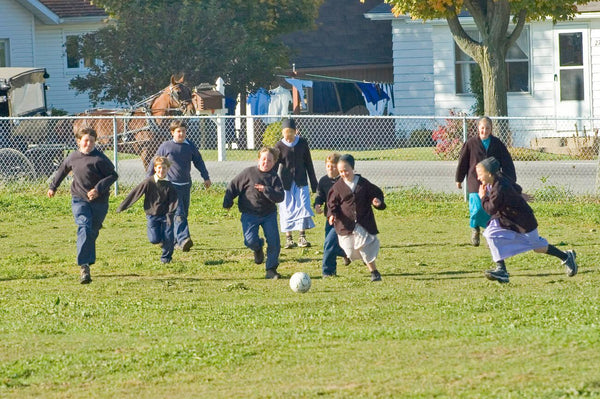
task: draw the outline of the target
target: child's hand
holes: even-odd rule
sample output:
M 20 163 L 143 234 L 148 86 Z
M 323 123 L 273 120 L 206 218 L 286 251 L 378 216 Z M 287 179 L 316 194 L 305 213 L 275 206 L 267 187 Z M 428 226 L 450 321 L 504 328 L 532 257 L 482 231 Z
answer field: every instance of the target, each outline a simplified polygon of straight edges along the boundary
M 335 216 L 331 215 L 328 219 L 328 221 L 330 225 L 334 225 L 335 220 Z
M 87 194 L 88 198 L 90 201 L 95 199 L 99 197 L 99 194 L 95 188 L 92 188 Z
M 47 195 L 50 199 L 51 198 L 55 195 L 55 191 L 51 189 L 49 189 L 47 193 Z
M 373 198 L 372 202 L 373 206 L 378 207 L 382 204 L 382 201 L 378 198 Z
M 265 188 L 265 186 L 261 184 L 255 184 L 254 187 L 257 191 L 262 192 L 264 192 Z
M 205 180 L 204 183 L 205 188 L 207 188 L 207 189 L 211 186 L 212 182 L 209 180 Z
M 485 197 L 486 193 L 486 186 L 485 184 L 481 184 L 479 187 L 479 193 L 478 193 L 480 198 L 481 198 Z
M 316 204 L 315 207 L 315 212 L 318 214 L 324 213 L 323 212 L 322 208 L 320 204 Z

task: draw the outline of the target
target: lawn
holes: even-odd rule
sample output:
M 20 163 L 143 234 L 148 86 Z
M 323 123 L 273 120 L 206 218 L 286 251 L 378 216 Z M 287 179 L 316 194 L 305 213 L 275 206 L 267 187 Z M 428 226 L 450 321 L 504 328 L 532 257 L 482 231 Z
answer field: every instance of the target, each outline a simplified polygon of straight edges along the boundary
M 147 242 L 141 203 L 120 215 L 113 212 L 123 195 L 111 199 L 111 208 L 98 242 L 98 263 L 92 267 L 93 284 L 80 286 L 75 259 L 75 228 L 70 210 L 70 199 L 63 187 L 54 199 L 45 198 L 42 194 L 0 192 L 0 398 L 43 398 L 85 397 L 112 398 L 203 397 L 212 398 L 366 397 L 373 398 L 422 397 L 499 397 L 556 398 L 600 395 L 600 300 L 599 247 L 600 203 L 586 198 L 567 204 L 532 202 L 540 224 L 539 233 L 561 249 L 575 248 L 581 272 L 570 279 L 557 259 L 531 252 L 507 260 L 511 283 L 503 285 L 486 280 L 481 272 L 492 265 L 486 245 L 475 248 L 469 245 L 468 212 L 460 197 L 410 191 L 389 193 L 387 211 L 376 212 L 382 247 L 378 263 L 383 282 L 371 284 L 366 267 L 357 261 L 347 267 L 338 261 L 338 278 L 321 280 L 320 269 L 324 217 L 316 217 L 317 227 L 307 233 L 313 248 L 282 250 L 280 272 L 287 278 L 297 271 L 307 271 L 314 281 L 307 294 L 292 293 L 287 280 L 265 281 L 263 267 L 253 264 L 251 252 L 243 247 L 238 211 L 227 214 L 220 208 L 223 191 L 218 188 L 194 191 L 190 219 L 194 247 L 187 253 L 176 252 L 173 263 L 165 266 L 159 262 L 159 249 Z

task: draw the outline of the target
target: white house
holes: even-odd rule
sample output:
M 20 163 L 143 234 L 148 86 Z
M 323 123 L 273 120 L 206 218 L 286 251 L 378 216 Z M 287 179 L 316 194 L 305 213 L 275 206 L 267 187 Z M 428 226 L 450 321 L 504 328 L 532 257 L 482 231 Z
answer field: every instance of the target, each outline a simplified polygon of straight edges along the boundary
M 91 5 L 89 0 L 0 0 L 0 66 L 25 67 L 45 67 L 50 76 L 46 82 L 49 88 L 47 92 L 47 104 L 49 109 L 54 108 L 65 110 L 72 114 L 90 108 L 89 97 L 69 88 L 69 81 L 79 74 L 87 73 L 86 60 L 78 59 L 73 55 L 73 45 L 78 35 L 94 31 L 105 25 L 107 16 L 104 10 Z
M 600 118 L 600 2 L 592 2 L 578 7 L 579 11 L 574 20 L 554 23 L 550 20 L 527 23 L 520 38 L 510 51 L 507 60 L 509 67 L 509 79 L 508 110 L 509 116 Z M 408 16 L 394 17 L 389 4 L 382 4 L 364 15 L 373 20 L 392 20 L 395 109 L 395 115 L 426 115 L 447 116 L 450 109 L 468 112 L 475 101 L 469 91 L 469 71 L 474 62 L 455 45 L 446 21 L 441 19 L 429 21 L 413 20 Z M 467 16 L 459 18 L 466 30 L 477 32 L 473 19 Z

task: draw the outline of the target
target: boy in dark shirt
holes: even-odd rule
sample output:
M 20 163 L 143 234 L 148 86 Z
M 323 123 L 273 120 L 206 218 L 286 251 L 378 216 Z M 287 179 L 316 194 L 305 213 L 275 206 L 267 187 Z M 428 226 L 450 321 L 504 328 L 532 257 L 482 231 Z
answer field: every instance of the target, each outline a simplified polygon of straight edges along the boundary
M 259 152 L 258 166 L 249 167 L 243 170 L 228 185 L 223 202 L 223 208 L 229 210 L 233 205 L 234 199 L 239 196 L 238 207 L 241 214 L 241 220 L 244 237 L 244 244 L 254 252 L 254 263 L 261 264 L 264 260 L 264 253 L 263 248 L 265 240 L 259 237 L 259 227 L 262 227 L 267 244 L 267 257 L 265 265 L 267 279 L 277 279 L 281 277 L 277 270 L 279 265 L 280 243 L 279 231 L 277 224 L 277 208 L 275 204 L 284 201 L 284 191 L 282 183 L 274 169 L 278 156 L 277 150 L 273 148 L 262 148 Z
M 71 153 L 60 165 L 49 187 L 47 196 L 52 198 L 63 180 L 72 171 L 73 179 L 71 184 L 72 210 L 77 227 L 77 262 L 80 267 L 80 284 L 89 284 L 91 280 L 90 266 L 96 262 L 96 240 L 108 211 L 109 204 L 110 186 L 117 180 L 118 176 L 112 163 L 102 152 L 95 148 L 97 133 L 93 128 L 83 128 L 75 134 L 78 150 Z
M 178 205 L 174 217 L 174 233 L 176 244 L 175 248 L 187 253 L 193 245 L 191 238 L 187 219 L 189 210 L 192 179 L 191 178 L 191 167 L 192 163 L 199 171 L 204 181 L 204 185 L 207 189 L 212 185 L 204 162 L 195 144 L 186 138 L 187 132 L 187 126 L 185 122 L 180 120 L 174 120 L 170 125 L 170 129 L 173 139 L 162 143 L 157 151 L 156 156 L 164 156 L 168 158 L 171 163 L 168 174 L 168 179 L 174 186 L 178 195 Z M 148 176 L 154 174 L 153 165 L 149 165 Z
M 344 261 L 345 265 L 349 265 L 351 261 L 345 254 L 341 247 L 339 246 L 337 234 L 333 226 L 326 222 L 325 225 L 325 236 L 323 252 L 322 273 L 324 278 L 336 276 L 336 256 L 344 257 Z M 327 217 L 326 209 L 327 195 L 332 186 L 339 180 L 340 176 L 337 168 L 337 164 L 341 155 L 335 152 L 329 154 L 326 159 L 326 168 L 327 174 L 321 177 L 317 186 L 317 194 L 314 201 L 314 205 L 315 213 L 319 214 L 323 213 Z
M 170 165 L 168 158 L 159 156 L 154 159 L 154 175 L 147 178 L 135 188 L 131 191 L 118 207 L 116 211 L 118 213 L 127 209 L 131 206 L 144 195 L 144 208 L 147 219 L 147 232 L 148 238 L 151 243 L 160 245 L 162 249 L 161 262 L 166 263 L 171 262 L 174 248 L 173 223 L 173 217 L 174 213 L 177 208 L 177 192 L 167 177 L 168 172 Z

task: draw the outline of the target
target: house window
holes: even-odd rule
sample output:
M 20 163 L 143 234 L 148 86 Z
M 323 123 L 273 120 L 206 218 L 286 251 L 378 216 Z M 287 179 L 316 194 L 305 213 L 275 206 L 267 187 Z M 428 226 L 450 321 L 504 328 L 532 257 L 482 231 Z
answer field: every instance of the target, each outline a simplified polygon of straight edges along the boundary
M 9 66 L 9 43 L 8 39 L 0 39 L 0 67 L 5 67 Z
M 506 56 L 507 76 L 507 88 L 508 92 L 529 92 L 529 57 L 530 53 L 529 36 L 529 30 L 526 26 L 517 40 L 508 51 Z M 456 85 L 456 92 L 460 94 L 471 93 L 470 84 L 472 74 L 478 72 L 479 68 L 475 61 L 461 50 L 455 42 L 455 63 Z M 467 30 L 466 31 L 469 36 L 481 40 L 478 30 Z
M 66 52 L 67 69 L 82 69 L 91 67 L 95 61 L 91 58 L 80 58 L 78 46 L 79 36 L 77 35 L 67 35 L 65 44 Z

